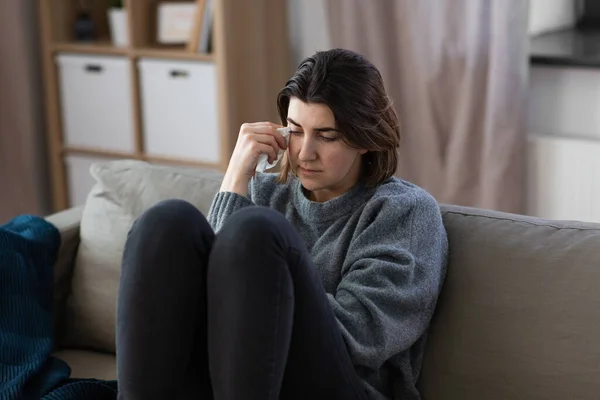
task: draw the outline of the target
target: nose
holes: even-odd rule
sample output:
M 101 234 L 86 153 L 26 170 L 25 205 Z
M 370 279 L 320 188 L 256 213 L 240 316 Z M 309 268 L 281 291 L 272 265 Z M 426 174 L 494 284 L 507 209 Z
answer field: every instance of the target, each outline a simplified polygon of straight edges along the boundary
M 316 149 L 316 145 L 313 139 L 310 138 L 309 135 L 304 135 L 301 142 L 301 148 L 299 154 L 298 152 L 298 157 L 299 161 L 304 162 L 314 161 L 317 156 Z

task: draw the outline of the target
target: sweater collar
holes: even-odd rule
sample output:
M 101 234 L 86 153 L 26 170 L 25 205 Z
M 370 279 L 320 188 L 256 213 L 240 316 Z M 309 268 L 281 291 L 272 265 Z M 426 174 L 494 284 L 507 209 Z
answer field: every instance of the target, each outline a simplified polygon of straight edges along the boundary
M 366 202 L 371 191 L 360 181 L 348 191 L 341 195 L 335 198 L 325 202 L 315 202 L 308 199 L 305 195 L 300 179 L 294 177 L 293 187 L 294 195 L 294 201 L 296 208 L 303 219 L 316 223 L 333 221 L 354 211 Z

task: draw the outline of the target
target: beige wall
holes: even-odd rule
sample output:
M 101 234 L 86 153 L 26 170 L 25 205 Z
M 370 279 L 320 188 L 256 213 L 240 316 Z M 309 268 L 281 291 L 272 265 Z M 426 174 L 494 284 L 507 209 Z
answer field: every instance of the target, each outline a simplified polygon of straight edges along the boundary
M 328 27 L 326 22 L 325 7 L 325 0 L 288 0 L 288 20 L 289 28 L 291 65 L 294 71 L 301 60 L 320 50 L 325 50 L 331 48 Z
M 42 98 L 37 26 L 34 4 L 35 0 L 1 0 L 0 5 L 0 224 L 15 215 L 24 213 L 45 214 L 48 210 L 47 182 L 41 102 Z

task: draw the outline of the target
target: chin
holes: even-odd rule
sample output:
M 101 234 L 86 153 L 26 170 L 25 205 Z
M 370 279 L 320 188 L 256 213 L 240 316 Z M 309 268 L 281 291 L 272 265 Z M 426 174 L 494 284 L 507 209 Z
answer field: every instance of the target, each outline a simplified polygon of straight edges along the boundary
M 299 177 L 299 179 L 303 187 L 307 190 L 312 192 L 313 191 L 318 190 L 323 188 L 323 185 L 313 179 L 303 177 Z

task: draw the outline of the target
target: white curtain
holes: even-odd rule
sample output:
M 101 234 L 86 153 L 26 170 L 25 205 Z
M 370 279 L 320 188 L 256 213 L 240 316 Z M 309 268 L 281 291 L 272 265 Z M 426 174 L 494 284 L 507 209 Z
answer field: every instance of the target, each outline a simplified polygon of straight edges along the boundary
M 428 190 L 441 202 L 520 213 L 525 211 L 526 155 L 525 126 L 528 59 L 528 0 L 325 0 L 333 47 L 343 47 L 362 53 L 381 70 L 388 90 L 400 114 L 403 127 L 403 140 L 398 174 Z

